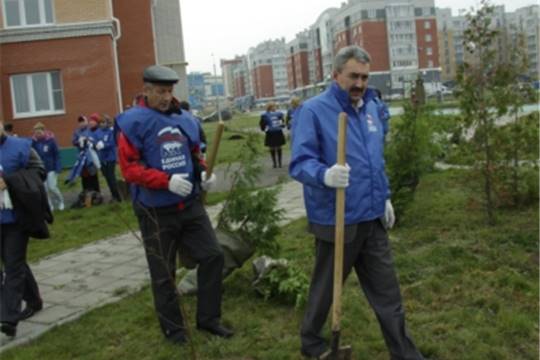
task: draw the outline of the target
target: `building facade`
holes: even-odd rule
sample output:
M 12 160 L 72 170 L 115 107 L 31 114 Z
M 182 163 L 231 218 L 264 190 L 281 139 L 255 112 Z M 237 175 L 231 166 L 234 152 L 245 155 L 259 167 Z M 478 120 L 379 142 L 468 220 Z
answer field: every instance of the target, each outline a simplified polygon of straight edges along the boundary
M 287 53 L 285 39 L 269 40 L 261 43 L 254 47 L 249 49 L 247 56 L 247 63 L 249 76 L 251 81 L 252 93 L 256 98 L 262 102 L 273 101 L 284 101 L 288 99 L 289 95 L 287 69 Z
M 178 71 L 176 65 L 183 62 L 183 45 L 179 45 L 170 53 L 162 49 L 172 49 L 171 43 L 183 43 L 181 33 L 161 37 L 159 28 L 164 18 L 162 5 L 168 9 L 167 13 L 174 13 L 165 0 L 141 0 L 136 2 L 124 0 L 0 0 L 0 100 L 0 116 L 5 122 L 14 124 L 15 132 L 22 136 L 30 136 L 34 123 L 41 122 L 55 133 L 61 147 L 70 147 L 71 135 L 76 126 L 78 115 L 96 112 L 114 116 L 131 103 L 134 96 L 141 91 L 142 83 L 141 74 L 145 67 L 159 62 L 159 58 Z M 173 16 L 177 21 L 180 16 L 178 6 L 173 6 L 179 13 Z M 182 47 L 181 52 L 175 57 L 172 53 L 178 53 Z

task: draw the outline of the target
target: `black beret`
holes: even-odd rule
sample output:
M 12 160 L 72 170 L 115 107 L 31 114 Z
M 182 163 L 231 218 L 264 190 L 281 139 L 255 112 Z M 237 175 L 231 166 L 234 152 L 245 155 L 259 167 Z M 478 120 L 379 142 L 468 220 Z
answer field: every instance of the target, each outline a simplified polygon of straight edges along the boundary
M 153 65 L 146 68 L 143 73 L 143 78 L 144 82 L 157 83 L 174 84 L 178 82 L 179 78 L 176 72 L 170 68 L 163 66 L 157 65 Z

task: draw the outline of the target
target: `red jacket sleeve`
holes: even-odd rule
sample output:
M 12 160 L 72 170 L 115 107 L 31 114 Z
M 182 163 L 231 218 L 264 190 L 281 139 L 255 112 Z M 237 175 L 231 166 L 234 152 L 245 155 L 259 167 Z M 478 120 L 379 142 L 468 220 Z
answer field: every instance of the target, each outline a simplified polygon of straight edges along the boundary
M 168 189 L 168 183 L 169 181 L 168 174 L 159 170 L 146 167 L 140 163 L 141 157 L 138 149 L 132 145 L 124 134 L 120 132 L 117 139 L 118 147 L 119 164 L 123 177 L 127 182 L 136 184 L 151 189 Z

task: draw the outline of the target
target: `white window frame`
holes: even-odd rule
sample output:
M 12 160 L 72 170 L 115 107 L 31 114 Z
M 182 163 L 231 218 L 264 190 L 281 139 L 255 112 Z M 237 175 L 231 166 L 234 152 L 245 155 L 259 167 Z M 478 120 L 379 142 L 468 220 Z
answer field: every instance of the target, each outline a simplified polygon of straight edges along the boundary
M 424 29 L 431 29 L 431 22 L 427 20 L 425 20 L 424 23 Z
M 10 77 L 10 85 L 13 119 L 36 117 L 65 114 L 65 107 L 66 107 L 64 95 L 64 89 L 62 79 L 61 72 L 57 70 L 52 70 L 52 71 L 18 74 L 12 74 Z M 35 103 L 33 81 L 31 80 L 33 75 L 39 75 L 41 74 L 47 74 L 47 84 L 49 108 L 50 110 L 35 111 L 36 104 Z M 13 76 L 26 76 L 26 81 L 28 93 L 27 94 L 29 102 L 30 111 L 28 112 L 17 113 L 15 94 L 13 80 Z M 53 94 L 54 90 L 52 87 L 52 73 L 58 73 L 59 75 L 60 88 L 62 92 L 62 102 L 63 108 L 60 110 L 54 110 L 54 101 Z
M 425 34 L 425 40 L 426 42 L 430 42 L 432 41 L 432 37 L 431 34 Z
M 25 7 L 24 0 L 16 0 L 18 4 L 20 17 L 19 19 L 21 24 L 19 25 L 8 25 L 7 16 L 6 4 L 6 0 L 0 0 L 2 2 L 3 24 L 4 28 L 16 28 L 39 27 L 46 26 L 55 24 L 54 0 L 50 0 L 51 6 L 51 16 L 52 18 L 50 23 L 47 22 L 46 17 L 45 4 L 45 0 L 37 0 L 38 2 L 40 22 L 37 24 L 27 24 Z
M 433 49 L 431 47 L 427 47 L 426 50 L 426 54 L 428 55 L 432 55 L 433 53 Z

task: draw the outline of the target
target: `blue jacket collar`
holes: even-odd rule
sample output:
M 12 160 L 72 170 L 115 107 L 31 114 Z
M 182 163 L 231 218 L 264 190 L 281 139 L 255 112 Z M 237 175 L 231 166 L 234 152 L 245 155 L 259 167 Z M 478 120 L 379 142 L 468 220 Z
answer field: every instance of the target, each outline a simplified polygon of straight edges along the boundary
M 333 81 L 329 87 L 328 86 L 328 91 L 335 97 L 343 109 L 348 109 L 346 108 L 352 107 L 348 92 L 344 90 L 338 85 L 336 81 Z M 372 100 L 377 96 L 374 90 L 370 88 L 367 88 L 363 96 L 363 101 L 364 105 Z

